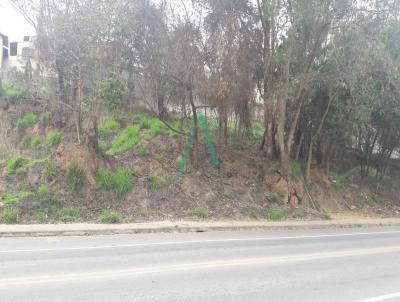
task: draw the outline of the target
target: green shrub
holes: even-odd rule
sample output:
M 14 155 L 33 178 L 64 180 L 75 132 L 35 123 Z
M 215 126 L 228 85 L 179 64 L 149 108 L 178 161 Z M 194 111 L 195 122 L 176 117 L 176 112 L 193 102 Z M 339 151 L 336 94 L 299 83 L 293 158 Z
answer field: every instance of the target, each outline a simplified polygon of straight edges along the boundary
M 204 219 L 208 218 L 208 212 L 203 208 L 197 208 L 193 211 L 193 215 L 199 218 Z
M 100 169 L 97 173 L 97 182 L 100 188 L 104 190 L 110 190 L 114 187 L 113 178 L 113 173 L 105 169 Z
M 6 224 L 14 224 L 18 223 L 20 213 L 18 209 L 10 208 L 12 209 L 7 209 L 3 211 L 1 220 Z
M 293 163 L 291 167 L 291 169 L 292 173 L 295 177 L 300 178 L 302 174 L 302 169 L 301 164 L 297 163 Z
M 104 81 L 101 86 L 99 92 L 100 97 L 102 98 L 110 109 L 115 109 L 119 107 L 121 103 L 126 89 L 126 85 L 121 81 L 117 75 L 113 73 L 109 77 L 109 78 Z
M 85 179 L 85 175 L 83 170 L 76 164 L 74 164 L 70 166 L 67 176 L 68 183 L 71 189 L 74 193 L 79 193 L 83 185 Z
M 273 221 L 277 221 L 281 220 L 285 217 L 285 213 L 283 209 L 282 209 L 279 208 L 272 211 L 268 214 L 268 218 Z
M 326 220 L 332 220 L 332 217 L 330 213 L 324 213 L 323 215 L 323 219 Z
M 99 132 L 101 137 L 106 137 L 112 133 L 116 133 L 119 129 L 120 126 L 119 123 L 112 118 L 107 118 L 103 126 L 99 128 Z
M 145 114 L 136 114 L 134 117 L 135 120 L 139 121 L 140 127 L 140 128 L 145 129 L 150 129 L 149 134 L 144 139 L 148 141 L 164 133 L 166 129 L 166 127 L 164 123 L 160 120 L 156 118 L 152 118 L 148 116 Z
M 53 147 L 57 146 L 60 144 L 64 134 L 63 133 L 62 131 L 57 130 L 53 130 L 49 132 L 46 139 L 46 142 L 48 146 Z
M 23 166 L 23 165 L 26 161 L 25 159 L 19 156 L 12 156 L 7 162 L 7 173 L 10 175 L 14 173 L 16 169 Z
M 42 144 L 41 139 L 39 136 L 30 135 L 26 135 L 23 139 L 22 144 L 23 148 L 26 149 L 30 150 L 33 149 L 38 149 L 40 148 Z
M 37 190 L 37 194 L 42 195 L 40 196 L 45 196 L 49 194 L 50 192 L 49 188 L 48 187 L 44 185 L 40 185 Z
M 141 145 L 139 149 L 139 152 L 138 152 L 140 156 L 145 157 L 147 157 L 150 153 L 149 149 L 146 147 L 142 145 Z
M 33 194 L 29 192 L 21 192 L 17 194 L 5 194 L 2 196 L 3 202 L 6 205 L 11 205 L 20 202 L 29 197 Z
M 18 119 L 17 123 L 17 127 L 20 128 L 21 128 L 32 125 L 38 122 L 38 120 L 39 120 L 37 115 L 33 113 L 26 113 L 24 116 L 19 119 Z
M 149 181 L 152 188 L 153 189 L 159 189 L 163 187 L 167 184 L 167 182 L 163 177 L 153 174 L 152 173 L 149 177 Z
M 48 218 L 48 214 L 47 211 L 41 210 L 43 211 L 40 211 L 36 212 L 35 217 L 37 222 L 42 223 L 43 223 L 47 222 Z
M 21 167 L 16 169 L 16 174 L 19 176 L 23 176 L 27 174 L 28 173 L 28 169 L 25 167 Z
M 108 224 L 118 224 L 122 223 L 122 215 L 118 212 L 110 210 L 106 210 L 102 212 L 99 218 L 99 220 L 101 223 Z
M 120 168 L 113 176 L 113 183 L 115 188 L 117 192 L 121 195 L 127 194 L 132 188 L 133 182 L 133 172 L 126 168 Z
M 51 181 L 55 179 L 55 178 L 58 174 L 58 168 L 56 164 L 51 162 L 47 164 L 43 171 L 43 175 L 46 179 L 47 181 Z
M 23 87 L 17 86 L 13 86 L 11 87 L 5 87 L 3 90 L 4 93 L 10 100 L 15 101 L 19 101 L 26 97 L 27 92 L 26 91 Z
M 140 126 L 136 125 L 137 126 L 130 126 L 124 129 L 120 135 L 115 139 L 110 150 L 106 153 L 109 155 L 116 155 L 124 153 L 130 150 L 136 145 L 137 145 L 139 141 L 140 131 Z

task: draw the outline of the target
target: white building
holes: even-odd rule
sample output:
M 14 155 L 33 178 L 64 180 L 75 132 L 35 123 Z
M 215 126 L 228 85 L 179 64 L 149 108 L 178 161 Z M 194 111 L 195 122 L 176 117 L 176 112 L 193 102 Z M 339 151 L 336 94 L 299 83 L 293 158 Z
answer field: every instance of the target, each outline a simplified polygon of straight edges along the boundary
M 0 33 L 0 70 L 2 70 L 5 66 L 6 63 L 8 59 L 9 53 L 9 43 L 8 38 L 7 36 Z

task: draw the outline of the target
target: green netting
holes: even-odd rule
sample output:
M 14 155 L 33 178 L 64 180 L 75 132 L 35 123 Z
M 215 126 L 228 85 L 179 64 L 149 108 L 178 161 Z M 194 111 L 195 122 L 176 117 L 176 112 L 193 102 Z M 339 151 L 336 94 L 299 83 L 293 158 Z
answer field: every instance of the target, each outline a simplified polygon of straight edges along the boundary
M 199 112 L 198 119 L 198 120 L 203 129 L 203 133 L 208 145 L 208 149 L 212 160 L 212 164 L 216 167 L 217 167 L 221 164 L 220 163 L 216 149 L 212 138 L 208 128 L 207 122 L 203 114 Z

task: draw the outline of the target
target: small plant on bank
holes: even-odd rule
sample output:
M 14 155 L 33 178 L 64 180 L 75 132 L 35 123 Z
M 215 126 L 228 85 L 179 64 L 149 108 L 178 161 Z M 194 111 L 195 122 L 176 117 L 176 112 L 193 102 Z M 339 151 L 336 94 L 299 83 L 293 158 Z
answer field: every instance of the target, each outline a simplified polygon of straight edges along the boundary
M 97 173 L 97 182 L 100 188 L 104 190 L 110 190 L 112 189 L 114 185 L 113 180 L 113 176 L 112 172 L 105 169 L 100 169 Z
M 3 90 L 4 94 L 12 101 L 19 101 L 23 99 L 27 94 L 27 92 L 25 88 L 18 86 L 12 86 L 10 87 L 5 87 Z
M 10 208 L 4 210 L 1 216 L 2 219 L 1 220 L 6 224 L 14 224 L 18 223 L 19 218 L 20 214 L 19 210 L 14 208 Z
M 230 191 L 225 190 L 223 193 L 223 197 L 227 199 L 231 199 L 233 197 L 233 193 Z
M 38 136 L 30 135 L 26 135 L 23 139 L 22 144 L 23 148 L 29 150 L 35 150 L 40 149 L 40 148 L 42 144 L 41 138 Z
M 25 127 L 30 126 L 37 123 L 39 119 L 37 115 L 33 113 L 26 113 L 26 114 L 19 119 L 18 118 L 17 124 L 17 128 L 20 129 Z
M 56 213 L 55 218 L 60 221 L 64 223 L 67 223 L 81 221 L 86 217 L 85 213 L 82 209 L 72 208 L 63 208 Z
M 112 118 L 107 118 L 103 126 L 99 128 L 99 132 L 100 136 L 104 138 L 113 133 L 115 133 L 119 130 L 120 126 L 118 122 Z
M 50 191 L 48 187 L 44 185 L 40 185 L 37 190 L 37 194 L 41 196 L 44 196 L 49 195 Z
M 167 184 L 167 181 L 162 177 L 155 174 L 151 174 L 149 177 L 149 181 L 152 188 L 153 189 L 158 190 L 156 189 L 161 189 L 163 187 Z
M 130 150 L 136 145 L 137 145 L 139 141 L 140 131 L 140 127 L 141 126 L 138 125 L 134 126 L 130 126 L 124 129 L 120 135 L 116 138 L 112 144 L 111 149 L 106 153 L 109 155 L 117 155 L 122 154 Z
M 113 183 L 115 188 L 118 193 L 118 194 L 123 195 L 127 194 L 132 188 L 133 180 L 133 175 L 132 171 L 126 168 L 122 168 L 118 170 L 117 171 L 113 177 Z
M 106 210 L 104 211 L 103 211 L 99 218 L 99 220 L 101 223 L 108 224 L 119 224 L 123 222 L 122 216 L 119 212 L 110 210 Z
M 2 200 L 5 205 L 12 205 L 22 201 L 32 195 L 32 193 L 28 192 L 19 192 L 21 193 L 13 194 L 6 194 L 2 195 Z
M 273 221 L 278 221 L 282 220 L 285 216 L 285 213 L 283 209 L 282 209 L 279 208 L 272 211 L 268 214 L 268 218 Z
M 64 135 L 62 131 L 57 130 L 53 130 L 48 133 L 46 140 L 47 145 L 51 147 L 55 147 L 59 145 L 61 143 L 63 136 Z
M 204 219 L 208 218 L 208 212 L 203 208 L 199 208 L 201 207 L 197 208 L 193 211 L 193 215 L 197 217 L 197 218 Z
M 150 153 L 149 149 L 146 147 L 142 145 L 139 147 L 139 151 L 138 152 L 141 157 L 147 157 Z
M 24 164 L 26 160 L 23 158 L 19 156 L 13 156 L 8 160 L 7 165 L 7 172 L 9 175 L 13 174 L 16 170 L 16 169 L 20 168 Z
M 332 217 L 330 213 L 324 213 L 323 215 L 323 219 L 326 220 L 332 220 Z
M 29 170 L 25 167 L 21 167 L 17 169 L 16 170 L 16 175 L 21 176 L 23 176 L 27 175 L 28 171 Z
M 85 179 L 85 175 L 83 170 L 76 164 L 74 164 L 70 166 L 67 177 L 68 183 L 71 189 L 74 193 L 79 193 L 83 185 Z
M 47 181 L 52 181 L 57 177 L 58 173 L 58 168 L 56 164 L 51 162 L 47 164 L 42 173 L 43 173 L 43 175 Z

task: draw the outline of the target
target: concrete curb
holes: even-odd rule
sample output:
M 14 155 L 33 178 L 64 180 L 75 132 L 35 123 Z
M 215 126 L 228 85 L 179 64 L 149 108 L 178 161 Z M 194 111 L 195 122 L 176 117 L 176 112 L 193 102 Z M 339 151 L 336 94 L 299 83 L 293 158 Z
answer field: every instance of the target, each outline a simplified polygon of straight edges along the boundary
M 345 220 L 321 221 L 294 221 L 272 222 L 236 221 L 208 222 L 179 221 L 177 222 L 170 221 L 114 225 L 92 224 L 70 224 L 48 225 L 0 225 L 0 238 L 11 237 L 34 237 L 57 236 L 83 236 L 102 235 L 125 234 L 167 233 L 203 232 L 222 231 L 230 231 L 271 230 L 296 230 L 319 229 L 344 228 L 381 227 L 400 226 L 400 219 L 367 219 Z

